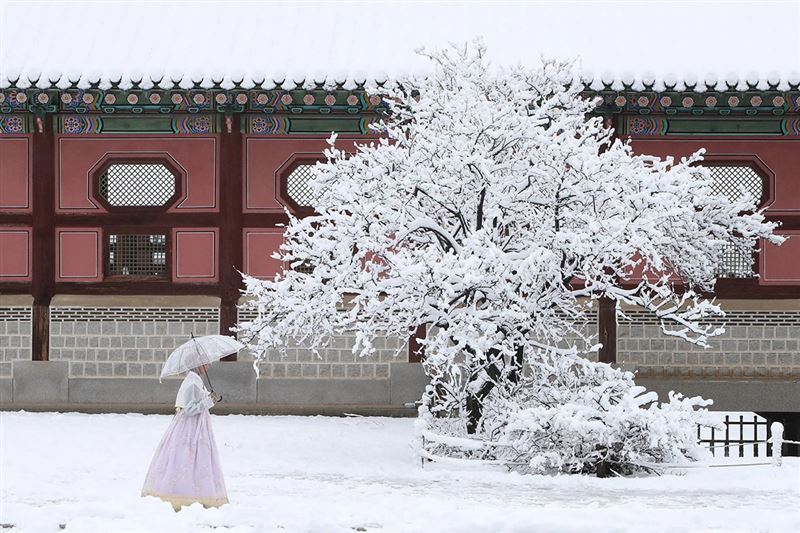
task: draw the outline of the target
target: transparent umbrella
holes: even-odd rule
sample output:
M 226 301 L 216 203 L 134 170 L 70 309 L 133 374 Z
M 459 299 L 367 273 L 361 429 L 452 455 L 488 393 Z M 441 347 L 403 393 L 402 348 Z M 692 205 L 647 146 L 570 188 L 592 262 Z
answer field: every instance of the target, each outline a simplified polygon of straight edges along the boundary
M 224 357 L 236 353 L 246 345 L 231 337 L 220 335 L 210 335 L 199 337 L 192 335 L 191 339 L 180 346 L 170 354 L 165 363 L 161 373 L 160 378 L 184 373 L 194 368 L 217 361 Z M 210 378 L 206 375 L 209 381 L 209 386 L 211 386 Z

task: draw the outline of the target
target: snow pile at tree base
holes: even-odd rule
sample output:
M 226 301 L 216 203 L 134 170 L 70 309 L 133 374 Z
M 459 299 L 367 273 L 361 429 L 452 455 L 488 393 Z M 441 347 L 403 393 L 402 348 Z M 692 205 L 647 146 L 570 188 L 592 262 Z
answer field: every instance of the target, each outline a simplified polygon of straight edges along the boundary
M 699 397 L 687 398 L 671 392 L 667 402 L 658 403 L 657 394 L 635 384 L 631 373 L 615 369 L 606 364 L 591 362 L 576 356 L 555 358 L 537 368 L 512 387 L 498 387 L 484 402 L 484 417 L 476 433 L 468 436 L 465 421 L 460 417 L 438 416 L 433 388 L 426 392 L 417 427 L 420 455 L 428 459 L 452 458 L 485 461 L 495 464 L 503 464 L 516 471 L 535 474 L 576 473 L 607 475 L 626 475 L 653 470 L 660 463 L 680 464 L 706 458 L 708 452 L 697 443 L 697 425 L 717 426 L 704 408 L 713 402 Z

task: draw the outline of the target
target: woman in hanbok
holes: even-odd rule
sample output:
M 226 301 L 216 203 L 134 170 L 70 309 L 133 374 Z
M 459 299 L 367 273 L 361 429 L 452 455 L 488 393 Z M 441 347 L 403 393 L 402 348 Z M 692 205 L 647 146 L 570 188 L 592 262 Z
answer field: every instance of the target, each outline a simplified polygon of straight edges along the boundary
M 208 392 L 199 374 L 207 373 L 207 364 L 188 371 L 178 391 L 175 404 L 176 413 L 160 443 L 151 462 L 142 491 L 142 496 L 154 496 L 171 503 L 176 512 L 183 506 L 198 502 L 207 508 L 220 506 L 228 503 L 227 495 L 217 449 L 210 422 L 209 409 L 222 398 L 215 392 Z

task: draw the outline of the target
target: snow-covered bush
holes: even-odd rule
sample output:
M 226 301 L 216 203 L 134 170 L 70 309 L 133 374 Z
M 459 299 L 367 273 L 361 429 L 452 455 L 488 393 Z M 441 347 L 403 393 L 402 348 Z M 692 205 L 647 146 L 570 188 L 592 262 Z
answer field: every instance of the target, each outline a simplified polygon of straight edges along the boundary
M 380 335 L 407 337 L 421 325 L 428 325 L 423 366 L 431 380 L 423 418 L 454 422 L 442 425 L 438 440 L 455 455 L 459 453 L 452 439 L 462 434 L 481 441 L 503 442 L 550 454 L 536 462 L 529 452 L 525 460 L 540 470 L 552 462 L 567 470 L 589 470 L 605 457 L 616 466 L 638 456 L 670 461 L 681 449 L 691 456 L 686 432 L 694 427 L 687 403 L 675 400 L 659 410 L 641 409 L 631 378 L 577 357 L 597 349 L 584 326 L 602 297 L 647 310 L 660 320 L 664 333 L 703 346 L 723 330 L 707 320 L 723 312 L 697 290 L 713 290 L 715 268 L 727 245 L 749 253 L 759 238 L 781 243 L 748 195 L 735 202 L 714 193 L 700 153 L 678 161 L 637 154 L 592 112 L 597 103 L 581 96 L 583 88 L 571 62 L 545 61 L 537 68 L 489 68 L 482 44 L 428 54 L 435 68 L 429 76 L 402 80 L 372 89 L 383 96 L 391 112 L 378 130 L 383 137 L 349 153 L 337 147 L 333 136 L 326 162 L 316 166 L 311 184 L 319 198 L 312 216 L 291 219 L 278 258 L 291 267 L 267 281 L 244 277 L 256 319 L 240 328 L 257 356 L 285 347 L 289 339 L 318 349 L 345 331 L 355 336 L 354 353 L 366 357 L 374 353 L 373 340 Z M 565 425 L 561 410 L 586 419 L 583 441 Z M 539 435 L 557 429 L 551 450 L 534 447 Z M 592 401 L 598 405 L 592 416 L 587 410 Z
M 668 402 L 658 403 L 656 394 L 634 384 L 633 374 L 578 357 L 560 356 L 543 361 L 515 385 L 495 387 L 484 401 L 483 415 L 476 435 L 467 435 L 459 426 L 457 417 L 436 416 L 432 389 L 421 407 L 417 430 L 423 456 L 431 459 L 454 457 L 496 461 L 518 471 L 534 473 L 592 473 L 625 475 L 650 470 L 657 463 L 682 463 L 705 456 L 709 452 L 697 443 L 697 424 L 716 425 L 704 408 L 712 401 L 670 394 Z M 458 436 L 456 440 L 442 439 L 441 435 Z

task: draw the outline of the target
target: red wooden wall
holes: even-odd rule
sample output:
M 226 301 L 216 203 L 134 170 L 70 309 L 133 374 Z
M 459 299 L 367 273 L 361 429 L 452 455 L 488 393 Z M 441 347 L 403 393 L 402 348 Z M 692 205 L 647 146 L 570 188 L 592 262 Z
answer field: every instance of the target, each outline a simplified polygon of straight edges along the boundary
M 182 196 L 169 211 L 176 212 L 215 212 L 219 210 L 218 156 L 217 141 L 216 137 L 139 136 L 115 137 L 98 136 L 86 137 L 67 136 L 58 138 L 56 178 L 57 212 L 104 212 L 103 207 L 91 197 L 91 179 L 110 159 L 165 159 L 182 172 L 181 181 Z
M 56 135 L 52 140 L 53 159 L 53 282 L 57 285 L 103 282 L 103 237 L 110 232 L 152 231 L 170 234 L 171 284 L 217 284 L 224 269 L 241 268 L 243 272 L 262 278 L 272 277 L 284 266 L 272 257 L 282 242 L 282 227 L 288 221 L 284 209 L 292 207 L 281 198 L 279 178 L 287 167 L 299 159 L 319 159 L 327 146 L 327 136 L 276 136 L 242 135 L 236 157 L 241 158 L 241 210 L 236 231 L 241 237 L 239 265 L 221 265 L 221 230 L 231 221 L 222 214 L 222 190 L 233 185 L 221 177 L 232 171 L 223 160 L 221 147 L 231 134 L 222 133 L 213 135 Z M 111 160 L 129 161 L 138 159 L 162 160 L 179 173 L 180 196 L 165 212 L 134 214 L 108 209 L 95 197 L 95 178 Z M 34 135 L 0 137 L 0 214 L 30 214 L 34 205 L 31 139 Z M 0 282 L 31 284 L 32 223 L 28 219 L 0 219 Z M 356 142 L 371 139 L 363 136 L 339 136 L 339 145 L 351 150 Z
M 765 215 L 784 224 L 777 232 L 789 236 L 789 240 L 780 247 L 762 242 L 759 258 L 759 285 L 800 286 L 800 262 L 797 257 L 800 250 L 800 238 L 791 237 L 800 234 L 800 138 L 772 138 L 756 137 L 746 138 L 694 137 L 686 138 L 664 137 L 642 137 L 632 139 L 632 146 L 636 152 L 664 157 L 671 156 L 677 158 L 687 156 L 702 148 L 706 149 L 705 157 L 709 161 L 754 164 L 769 180 Z
M 0 216 L 5 215 L 9 216 L 30 214 L 32 207 L 31 158 L 31 143 L 28 135 L 2 135 L 0 139 Z M 32 278 L 32 244 L 32 226 L 13 222 L 7 223 L 0 217 L 0 282 L 12 282 L 29 283 Z
M 329 147 L 326 137 L 247 136 L 244 141 L 244 179 L 242 205 L 244 213 L 249 215 L 248 220 L 256 222 L 266 219 L 254 215 L 258 213 L 278 215 L 282 221 L 285 207 L 291 208 L 289 204 L 281 199 L 279 181 L 284 171 L 299 159 L 312 159 L 321 157 L 324 150 Z M 249 225 L 243 229 L 244 272 L 260 278 L 272 278 L 283 266 L 281 262 L 271 257 L 278 249 L 282 242 L 282 230 L 278 227 L 266 227 L 260 223 L 257 228 Z M 337 138 L 337 146 L 351 151 L 357 142 L 367 142 L 375 137 L 342 136 Z
M 96 283 L 102 281 L 103 232 L 141 227 L 156 227 L 170 235 L 172 261 L 170 284 L 217 285 L 224 271 L 235 266 L 221 263 L 221 243 L 227 219 L 221 216 L 221 191 L 230 184 L 222 178 L 227 170 L 220 156 L 225 133 L 214 135 L 57 135 L 53 141 L 54 159 L 54 283 Z M 755 162 L 770 179 L 766 215 L 785 224 L 779 231 L 791 237 L 783 246 L 764 245 L 759 257 L 760 285 L 800 286 L 800 193 L 800 139 L 770 137 L 732 138 L 710 137 L 652 137 L 632 138 L 634 151 L 665 157 L 682 157 L 704 147 L 710 159 L 734 162 Z M 272 136 L 244 135 L 236 148 L 241 167 L 241 211 L 233 229 L 241 238 L 236 260 L 244 272 L 263 278 L 271 277 L 284 266 L 271 257 L 281 244 L 286 204 L 281 198 L 278 180 L 282 170 L 299 158 L 317 158 L 328 145 L 324 136 Z M 0 136 L 0 283 L 7 282 L 25 287 L 32 282 L 33 222 L 27 218 L 34 208 L 32 135 Z M 180 171 L 181 197 L 163 215 L 139 217 L 109 213 L 93 197 L 92 176 L 111 159 L 161 158 Z M 366 137 L 342 136 L 339 143 L 349 147 Z
M 0 212 L 13 213 L 26 213 L 31 211 L 31 187 L 30 172 L 31 160 L 30 141 L 27 136 L 0 136 Z

